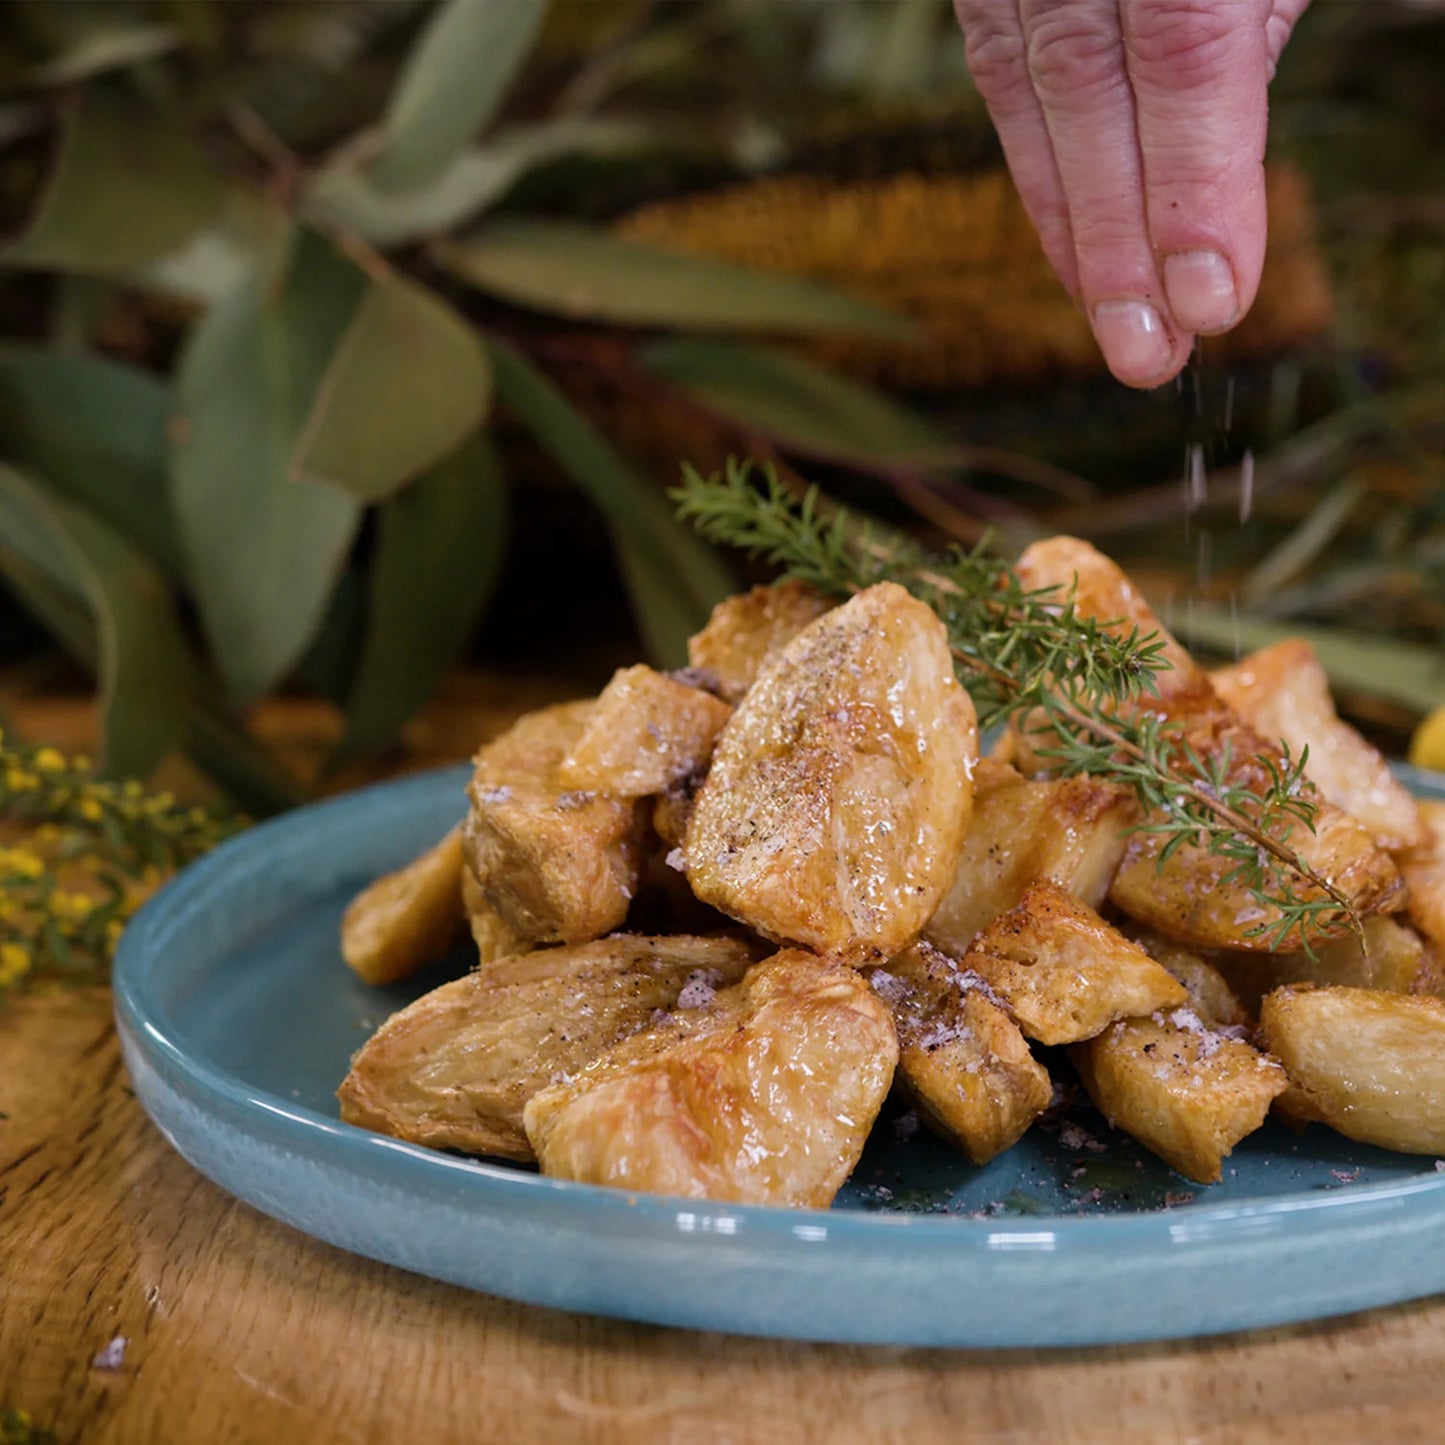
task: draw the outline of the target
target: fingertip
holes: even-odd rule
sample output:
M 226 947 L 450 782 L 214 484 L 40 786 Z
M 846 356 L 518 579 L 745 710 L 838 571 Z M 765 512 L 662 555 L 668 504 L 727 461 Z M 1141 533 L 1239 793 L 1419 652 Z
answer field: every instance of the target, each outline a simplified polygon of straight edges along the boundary
M 1164 257 L 1161 268 L 1166 295 L 1172 316 L 1179 329 L 1198 335 L 1214 335 L 1230 329 L 1240 319 L 1242 312 L 1234 268 L 1228 257 L 1218 250 L 1202 248 L 1179 251 Z
M 1124 384 L 1139 389 L 1147 389 L 1163 384 L 1179 373 L 1189 354 L 1189 339 L 1179 336 L 1156 307 L 1141 299 L 1125 298 L 1100 302 L 1093 307 L 1091 317 L 1095 335 L 1111 373 Z

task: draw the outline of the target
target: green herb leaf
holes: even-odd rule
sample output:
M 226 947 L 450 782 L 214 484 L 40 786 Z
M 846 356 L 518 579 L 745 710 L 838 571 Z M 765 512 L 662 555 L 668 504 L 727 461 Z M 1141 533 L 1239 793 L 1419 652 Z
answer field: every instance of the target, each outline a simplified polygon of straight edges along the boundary
M 371 565 L 367 630 L 347 708 L 348 728 L 335 762 L 373 753 L 390 743 L 404 722 L 429 699 L 466 642 L 493 593 L 505 552 L 507 518 L 504 479 L 495 446 L 481 433 L 380 509 L 375 553 Z
M 277 285 L 261 269 L 211 310 L 193 331 L 179 363 L 177 388 L 180 411 L 173 428 L 172 493 L 203 625 L 229 690 L 236 700 L 251 699 L 283 678 L 313 637 L 361 516 L 357 501 L 333 486 L 290 478 L 290 462 L 325 369 L 364 292 L 364 277 L 319 236 L 303 229 L 297 236 L 288 271 Z
M 649 486 L 546 377 L 508 345 L 488 337 L 498 395 L 601 512 L 624 547 L 625 572 L 639 625 L 650 640 L 676 634 L 679 625 L 695 631 L 712 607 L 735 589 L 734 577 L 714 552 L 677 521 L 663 495 Z M 687 600 L 685 623 L 668 621 L 673 614 L 682 615 L 682 599 Z
M 196 674 L 164 580 L 132 545 L 97 518 L 54 497 L 15 470 L 0 465 L 0 532 L 5 542 L 62 591 L 85 603 L 91 614 L 98 643 L 105 768 L 114 775 L 144 777 L 176 743 L 184 723 Z
M 520 305 L 560 315 L 635 325 L 723 331 L 862 332 L 906 339 L 914 333 L 910 321 L 826 286 L 619 239 L 595 228 L 549 220 L 510 218 L 492 222 L 469 238 L 434 245 L 433 257 L 461 281 Z
M 673 338 L 652 343 L 641 352 L 645 369 L 719 415 L 761 432 L 788 447 L 815 456 L 851 463 L 879 462 L 948 465 L 951 437 L 942 427 L 877 392 L 818 365 L 773 348 L 738 342 L 699 338 Z
M 292 475 L 330 483 L 367 503 L 390 496 L 457 448 L 482 422 L 490 405 L 491 373 L 480 340 L 469 324 L 434 293 L 398 274 L 371 283 L 329 364 L 296 451 Z
M 60 353 L 22 346 L 0 346 L 0 454 L 40 477 L 71 500 L 84 506 L 137 546 L 173 579 L 182 572 L 181 553 L 168 493 L 165 426 L 170 403 L 168 388 L 150 374 L 97 356 Z
M 434 180 L 495 115 L 535 37 L 546 8 L 545 0 L 442 0 L 410 54 L 388 108 L 382 127 L 381 148 L 371 169 L 371 176 L 380 187 L 402 191 Z
M 35 216 L 19 240 L 0 255 L 6 264 L 106 275 L 127 271 L 172 251 L 212 216 L 220 200 L 220 184 L 187 134 L 179 117 L 146 104 L 118 85 L 91 85 L 68 114 L 55 167 Z

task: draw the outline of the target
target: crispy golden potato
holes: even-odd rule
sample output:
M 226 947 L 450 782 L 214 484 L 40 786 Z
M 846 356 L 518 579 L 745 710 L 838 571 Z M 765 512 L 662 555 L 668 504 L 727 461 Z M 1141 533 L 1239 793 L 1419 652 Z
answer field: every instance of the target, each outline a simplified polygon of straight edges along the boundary
M 491 904 L 469 868 L 463 865 L 461 879 L 461 895 L 464 913 L 479 954 L 480 964 L 488 964 L 498 959 L 532 951 L 537 942 L 516 931 Z
M 715 696 L 641 665 L 617 670 L 589 714 L 581 735 L 557 771 L 564 787 L 605 793 L 615 797 L 634 798 L 658 793 L 705 767 L 717 735 L 733 710 Z
M 1154 712 L 1182 728 L 1186 740 L 1200 758 L 1230 757 L 1229 782 L 1259 793 L 1269 784 L 1269 771 L 1260 759 L 1281 760 L 1279 742 L 1264 738 L 1243 722 L 1213 688 L 1208 677 L 1168 633 L 1119 568 L 1087 543 L 1068 537 L 1055 537 L 1028 547 L 1017 569 L 1023 584 L 1033 590 L 1057 585 L 1063 595 L 1073 585 L 1078 612 L 1112 624 L 1111 631 L 1157 634 L 1172 668 L 1156 675 L 1158 696 L 1142 698 L 1131 710 Z M 1193 845 L 1181 846 L 1160 865 L 1167 839 L 1155 831 L 1134 834 L 1110 889 L 1110 899 L 1125 912 L 1162 933 L 1194 947 L 1269 951 L 1279 913 L 1251 897 L 1244 878 L 1230 878 L 1236 862 Z M 1314 869 L 1342 891 L 1360 916 L 1393 911 L 1404 904 L 1404 886 L 1389 856 L 1376 847 L 1367 829 L 1309 787 L 1307 791 L 1318 808 L 1313 831 L 1298 819 L 1282 837 Z M 1295 889 L 1300 897 L 1321 896 L 1318 889 L 1300 882 Z M 1289 946 L 1301 943 L 1297 928 L 1278 943 Z
M 1028 781 L 1013 768 L 982 758 L 975 773 L 974 812 L 950 889 L 924 929 L 924 938 L 946 952 L 962 954 L 981 930 L 1002 913 L 1016 905 L 1028 884 L 1048 877 L 1095 909 L 1103 902 L 1127 843 L 1126 830 L 1137 820 L 1138 810 L 1128 790 L 1085 776 L 1056 781 Z
M 1415 798 L 1392 774 L 1386 761 L 1357 731 L 1338 717 L 1325 671 L 1311 645 L 1302 639 L 1290 639 L 1252 653 L 1233 666 L 1212 672 L 1209 677 L 1218 693 L 1250 727 L 1268 740 L 1283 739 L 1298 758 L 1308 746 L 1306 775 L 1327 799 L 1366 826 L 1379 847 L 1391 851 L 1422 845 L 1427 839 Z
M 1241 1139 L 1261 1126 L 1274 1099 L 1287 1089 L 1285 1070 L 1247 1044 L 1209 1029 L 1192 1009 L 1182 1008 L 1152 1017 L 1121 1020 L 1096 1037 L 1073 1046 L 1068 1052 L 1086 1089 L 1105 1116 L 1186 1177 L 1206 1185 L 1222 1179 L 1221 1162 Z
M 464 864 L 460 830 L 454 828 L 435 846 L 403 868 L 375 881 L 354 899 L 345 911 L 341 926 L 341 950 L 346 963 L 367 983 L 382 985 L 399 981 L 441 956 L 461 935 L 465 921 L 460 890 Z
M 585 731 L 594 703 L 578 702 L 553 706 L 523 717 L 513 727 L 479 751 L 468 791 L 472 806 L 462 835 L 468 861 L 489 903 L 517 933 L 540 942 L 579 942 L 600 936 L 623 923 L 637 884 L 640 819 L 638 802 L 567 788 L 559 777 L 560 766 Z
M 658 796 L 653 804 L 652 821 L 653 829 L 659 839 L 671 848 L 681 849 L 696 798 L 697 789 L 702 785 L 700 779 L 694 784 L 687 782 L 676 785 Z
M 1385 916 L 1363 920 L 1363 941 L 1353 934 L 1314 946 L 1313 956 L 1303 951 L 1266 954 L 1217 954 L 1214 961 L 1248 1009 L 1257 1012 L 1264 995 L 1285 984 L 1299 983 L 1346 986 L 1401 993 L 1428 992 L 1433 973 L 1431 961 L 1420 938 L 1412 930 Z
M 1052 881 L 1045 879 L 1027 886 L 1018 904 L 987 927 L 964 956 L 963 967 L 976 971 L 1004 1003 L 1027 1036 L 1049 1046 L 1091 1038 L 1118 1018 L 1147 1014 L 1157 1009 L 1186 1004 L 1188 996 L 1183 986 L 1148 955 Z
M 1437 949 L 1445 950 L 1445 801 L 1422 800 L 1418 806 L 1429 838 L 1423 845 L 1410 851 L 1400 859 L 1400 868 L 1410 890 L 1406 906 L 1408 918 Z
M 654 1011 L 707 1001 L 714 989 L 738 982 L 757 953 L 742 942 L 723 938 L 620 936 L 503 959 L 432 991 L 388 1019 L 356 1055 L 338 1094 L 344 1121 L 419 1144 L 528 1161 L 534 1157 L 521 1121 L 524 1105 L 539 1089 L 578 1072 L 608 1049 L 652 1021 Z
M 1445 1155 L 1445 1000 L 1347 987 L 1285 986 L 1267 995 L 1261 1005 L 1260 1030 L 1269 1051 L 1280 1060 L 1306 1105 L 1295 1116 L 1317 1117 L 1351 1139 L 1400 1152 Z
M 970 815 L 977 736 L 972 703 L 956 681 L 944 628 L 932 610 L 892 583 L 864 590 L 802 631 L 762 674 L 723 730 L 688 824 L 683 850 L 688 879 L 698 897 L 774 941 L 798 943 L 857 964 L 891 957 L 915 940 L 952 880 Z
M 1020 1029 L 991 997 L 981 978 L 930 946 L 920 943 L 869 974 L 872 988 L 890 1007 L 899 1041 L 898 1077 L 922 1118 L 937 1133 L 980 1166 L 1013 1145 L 1051 1101 L 1052 1087 L 1048 1072 L 1033 1057 Z
M 706 1007 L 680 1011 L 620 1044 L 572 1079 L 538 1092 L 525 1107 L 524 1124 L 544 1174 L 658 1194 L 796 1207 L 827 1207 L 853 1168 L 890 1085 L 898 1053 L 892 1019 L 859 973 L 839 963 L 790 949 L 754 966 L 741 984 L 718 993 Z
M 767 665 L 805 628 L 834 605 L 832 601 L 806 584 L 790 579 L 725 599 L 716 606 L 703 630 L 688 640 L 689 664 L 703 674 L 721 698 L 733 705 L 740 701 Z
M 1200 954 L 1154 932 L 1134 924 L 1124 924 L 1119 931 L 1140 947 L 1182 984 L 1188 993 L 1190 1006 L 1211 1028 L 1244 1027 L 1252 1022 L 1252 1016 L 1219 968 Z M 1250 961 L 1258 956 L 1248 954 Z

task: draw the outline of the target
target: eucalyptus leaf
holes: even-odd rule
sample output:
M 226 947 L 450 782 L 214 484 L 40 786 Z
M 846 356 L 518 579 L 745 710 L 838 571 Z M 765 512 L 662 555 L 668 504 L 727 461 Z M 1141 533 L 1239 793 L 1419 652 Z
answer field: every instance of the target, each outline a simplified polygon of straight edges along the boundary
M 209 220 L 220 200 L 220 184 L 176 116 L 146 103 L 119 86 L 99 82 L 88 87 L 67 116 L 55 165 L 33 219 L 17 241 L 0 255 L 3 263 L 99 275 L 123 273 L 172 251 Z
M 608 521 L 615 537 L 621 536 L 650 559 L 654 581 L 664 571 L 675 594 L 686 596 L 701 615 L 735 590 L 734 577 L 713 550 L 677 520 L 662 493 L 647 484 L 546 377 L 507 344 L 488 337 L 498 395 Z
M 1277 623 L 1212 607 L 1192 605 L 1170 623 L 1186 646 L 1204 648 L 1232 660 L 1237 656 L 1294 637 L 1307 641 L 1314 649 L 1335 687 L 1386 699 L 1423 713 L 1445 704 L 1445 658 L 1437 648 L 1361 632 L 1287 622 Z
M 176 386 L 180 411 L 173 427 L 172 497 L 206 634 L 233 699 L 247 701 L 277 683 L 296 662 L 319 627 L 333 585 L 360 521 L 356 500 L 331 485 L 291 478 L 290 465 L 299 436 L 333 352 L 356 312 L 366 285 L 363 275 L 314 232 L 299 230 L 288 269 L 279 286 L 261 267 L 195 326 L 180 359 Z
M 319 172 L 303 197 L 306 214 L 325 223 L 339 226 L 384 249 L 444 235 L 503 197 L 519 179 L 540 165 L 571 155 L 610 156 L 631 152 L 655 138 L 652 131 L 635 123 L 592 118 L 563 119 L 516 127 L 481 146 L 462 151 L 433 179 L 409 190 L 389 190 L 377 184 L 367 169 L 336 167 Z
M 281 272 L 289 253 L 291 230 L 287 214 L 277 202 L 241 185 L 227 185 L 214 214 L 205 226 L 193 232 L 174 250 L 152 260 L 125 278 L 126 282 L 205 305 L 211 305 L 235 289 L 258 267 Z
M 570 317 L 634 325 L 722 331 L 863 332 L 907 340 L 915 329 L 906 319 L 826 286 L 620 239 L 601 229 L 552 220 L 508 218 L 495 220 L 468 238 L 437 243 L 431 250 L 436 261 L 463 282 L 517 304 Z
M 335 761 L 374 753 L 392 742 L 402 725 L 430 698 L 464 646 L 493 593 L 505 556 L 507 521 L 504 479 L 495 446 L 481 433 L 380 509 L 370 578 L 367 629 L 347 708 L 348 730 Z
M 171 400 L 167 386 L 147 372 L 93 355 L 58 353 L 25 346 L 0 346 L 0 456 L 42 477 L 70 500 L 86 507 L 138 547 L 173 579 L 181 575 L 183 563 L 168 491 L 166 425 Z
M 294 476 L 332 484 L 367 503 L 390 496 L 453 451 L 483 421 L 490 404 L 491 380 L 487 356 L 473 327 L 435 293 L 397 273 L 371 282 L 327 369 L 299 443 L 291 471 Z
M 370 171 L 373 179 L 382 188 L 405 190 L 435 180 L 497 112 L 536 35 L 547 0 L 441 0 L 406 62 L 383 121 L 380 149 Z
M 136 549 L 98 518 L 60 500 L 14 469 L 0 465 L 0 533 L 7 546 L 47 578 L 60 593 L 85 604 L 93 621 L 101 696 L 104 768 L 114 775 L 145 777 L 179 740 L 196 680 L 192 661 L 164 579 Z
M 942 427 L 877 392 L 814 363 L 759 345 L 703 338 L 677 338 L 655 342 L 641 352 L 645 369 L 716 413 L 800 451 L 843 461 L 900 463 L 948 462 L 951 437 Z

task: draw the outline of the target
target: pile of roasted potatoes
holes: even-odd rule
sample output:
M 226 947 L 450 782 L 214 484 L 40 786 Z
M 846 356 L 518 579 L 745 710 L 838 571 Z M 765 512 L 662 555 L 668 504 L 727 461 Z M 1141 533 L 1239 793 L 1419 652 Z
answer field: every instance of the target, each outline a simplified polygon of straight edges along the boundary
M 1219 856 L 1189 845 L 1167 855 L 1130 790 L 1089 775 L 1056 778 L 1027 723 L 981 758 L 974 714 L 937 615 L 899 586 L 883 582 L 838 605 L 791 580 L 726 600 L 690 644 L 690 668 L 668 675 L 640 665 L 618 671 L 599 697 L 533 712 L 477 753 L 465 818 L 427 853 L 357 896 L 342 921 L 342 954 L 365 981 L 391 984 L 447 952 L 469 927 L 481 963 L 391 1016 L 358 1052 L 339 1091 L 343 1120 L 423 1145 L 534 1163 L 547 1175 L 667 1195 L 824 1208 L 850 1175 L 890 1089 L 901 1090 L 926 1124 L 980 1165 L 1015 1143 L 1050 1104 L 1055 1086 L 1034 1047 L 1060 1048 L 1103 1114 L 1192 1181 L 1217 1182 L 1223 1158 L 1273 1110 L 1293 1123 L 1321 1122 L 1358 1141 L 1415 1153 L 1445 1155 L 1445 804 L 1418 803 L 1334 708 L 1322 668 L 1307 644 L 1287 641 L 1208 674 L 1168 635 L 1117 566 L 1085 543 L 1061 536 L 1033 545 L 1018 566 L 1027 587 L 1073 589 L 1080 613 L 1163 637 L 1168 667 L 1144 706 L 1180 726 L 1200 757 L 1229 757 L 1232 780 L 1249 783 L 1264 759 L 1306 746 L 1316 823 L 1294 826 L 1288 842 L 1349 898 L 1364 927 L 1306 950 L 1291 936 L 1274 952 L 1257 928 L 1272 918 Z

